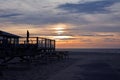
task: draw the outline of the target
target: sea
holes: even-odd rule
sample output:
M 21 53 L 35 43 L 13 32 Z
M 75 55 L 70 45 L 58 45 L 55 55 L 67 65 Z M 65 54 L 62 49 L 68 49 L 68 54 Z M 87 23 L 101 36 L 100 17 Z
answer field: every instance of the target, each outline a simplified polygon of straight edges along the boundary
M 82 53 L 120 53 L 120 48 L 115 49 L 113 48 L 109 48 L 105 49 L 97 48 L 98 49 L 94 48 L 88 48 L 90 49 L 86 48 L 83 49 L 79 48 L 68 48 L 64 49 L 56 49 L 59 51 L 68 51 L 72 53 L 79 53 L 77 52 Z

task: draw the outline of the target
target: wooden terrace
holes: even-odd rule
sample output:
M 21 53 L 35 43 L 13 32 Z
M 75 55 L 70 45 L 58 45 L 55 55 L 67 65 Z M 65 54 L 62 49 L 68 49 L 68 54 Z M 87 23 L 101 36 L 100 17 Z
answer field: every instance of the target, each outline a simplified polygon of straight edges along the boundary
M 15 58 L 15 57 L 19 57 L 21 60 L 30 61 L 34 58 L 38 57 L 39 56 L 41 60 L 43 57 L 48 60 L 48 58 L 55 57 L 58 59 L 59 59 L 64 57 L 66 52 L 62 51 L 56 51 L 55 40 L 45 38 L 39 37 L 29 37 L 29 33 L 27 30 L 27 37 L 23 37 L 19 36 L 9 33 L 2 31 L 0 31 L 0 61 L 1 59 L 0 64 L 9 62 L 11 60 Z

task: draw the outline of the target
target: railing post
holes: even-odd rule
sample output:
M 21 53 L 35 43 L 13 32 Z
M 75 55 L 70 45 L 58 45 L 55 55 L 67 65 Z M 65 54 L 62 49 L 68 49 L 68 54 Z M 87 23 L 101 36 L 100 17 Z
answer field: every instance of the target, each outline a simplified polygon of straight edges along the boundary
M 50 40 L 50 50 L 51 52 L 52 44 L 52 40 Z
M 55 39 L 54 41 L 54 50 L 55 52 L 56 44 Z
M 45 39 L 45 50 L 47 47 L 47 39 Z
M 39 38 L 37 36 L 37 44 L 36 42 L 37 46 L 38 48 L 39 42 Z

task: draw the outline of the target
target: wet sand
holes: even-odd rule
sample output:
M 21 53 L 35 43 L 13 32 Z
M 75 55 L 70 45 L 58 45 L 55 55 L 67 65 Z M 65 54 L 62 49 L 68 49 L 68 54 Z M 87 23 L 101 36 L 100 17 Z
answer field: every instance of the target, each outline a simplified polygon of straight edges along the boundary
M 52 76 L 48 79 L 46 80 L 120 80 L 120 55 L 118 54 L 94 54 L 90 53 L 92 54 L 83 54 L 75 55 L 71 55 L 71 58 L 77 59 L 77 61 L 73 64 L 67 68 L 63 70 L 62 70 L 58 73 Z
M 30 63 L 13 63 L 11 62 L 7 68 L 3 70 L 3 73 L 4 75 L 0 80 L 120 80 L 120 54 L 116 54 L 112 53 L 110 54 L 106 53 L 102 54 L 96 53 L 81 53 L 77 54 L 72 54 L 70 55 L 70 59 L 68 60 L 54 61 L 50 63 L 42 63 L 38 61 L 39 62 L 35 62 L 28 64 Z

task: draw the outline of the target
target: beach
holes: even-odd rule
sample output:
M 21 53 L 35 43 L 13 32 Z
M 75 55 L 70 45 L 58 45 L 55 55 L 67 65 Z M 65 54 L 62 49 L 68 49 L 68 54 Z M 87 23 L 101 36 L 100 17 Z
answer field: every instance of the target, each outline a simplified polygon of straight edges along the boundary
M 9 65 L 2 70 L 2 71 L 4 75 L 3 77 L 0 77 L 0 80 L 120 80 L 120 54 L 119 52 L 115 53 L 101 52 L 83 52 L 77 51 L 79 52 L 70 52 L 69 55 L 69 59 L 66 59 L 58 61 L 57 60 L 51 61 L 47 63 L 42 62 L 38 61 L 35 61 L 31 63 L 21 62 L 16 62 L 12 61 L 7 64 Z

